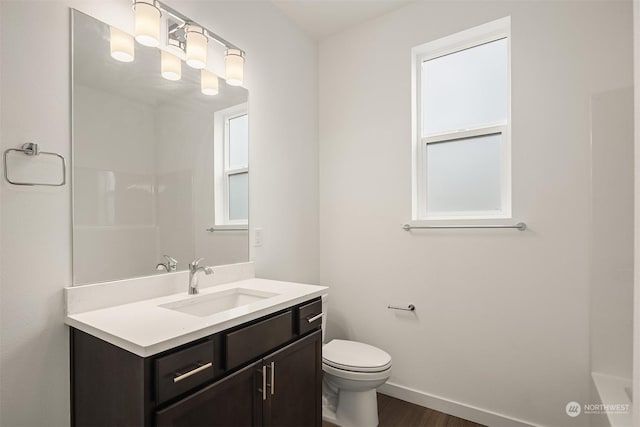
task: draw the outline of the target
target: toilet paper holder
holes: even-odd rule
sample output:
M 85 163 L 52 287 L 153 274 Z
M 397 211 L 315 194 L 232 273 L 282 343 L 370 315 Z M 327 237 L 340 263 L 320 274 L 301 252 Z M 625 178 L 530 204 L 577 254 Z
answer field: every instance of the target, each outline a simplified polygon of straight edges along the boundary
M 406 306 L 401 306 L 393 305 L 389 304 L 387 308 L 396 310 L 409 311 L 414 311 L 415 309 L 415 305 L 413 304 L 409 304 Z

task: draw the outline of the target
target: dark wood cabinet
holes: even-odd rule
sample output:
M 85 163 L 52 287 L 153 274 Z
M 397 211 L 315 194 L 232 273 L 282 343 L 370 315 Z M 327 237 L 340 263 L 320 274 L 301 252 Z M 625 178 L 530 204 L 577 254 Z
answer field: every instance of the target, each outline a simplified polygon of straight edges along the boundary
M 225 378 L 161 410 L 156 413 L 156 426 L 161 427 L 235 427 L 258 426 L 262 424 L 262 395 L 258 387 L 262 369 L 262 363 L 258 362 L 248 366 Z
M 321 332 L 318 331 L 289 345 L 284 348 L 185 398 L 155 413 L 157 427 L 242 427 L 246 426 L 315 427 L 320 426 L 321 412 L 321 360 L 320 356 Z
M 214 340 L 206 340 L 199 344 L 191 346 L 183 350 L 174 352 L 166 356 L 155 359 L 155 392 L 156 400 L 159 404 L 165 402 L 215 378 L 213 364 L 218 362 L 214 357 Z
M 71 425 L 76 426 L 108 427 L 113 426 L 151 426 L 151 420 L 146 414 L 152 398 L 151 386 L 145 387 L 149 382 L 152 361 L 140 357 L 88 334 L 72 328 L 70 337 L 71 353 Z
M 318 331 L 276 352 L 264 359 L 264 364 L 267 368 L 267 398 L 264 402 L 264 426 L 293 427 L 307 427 L 318 426 L 321 419 L 321 396 L 322 376 L 321 343 L 322 339 L 321 332 Z
M 291 310 L 281 314 L 261 321 L 249 326 L 227 333 L 223 334 L 226 351 L 226 364 L 227 368 L 234 368 L 260 356 L 285 343 L 290 342 L 293 336 L 292 319 L 292 315 Z
M 321 427 L 322 362 L 321 358 L 322 336 L 320 323 L 309 329 L 308 300 L 307 302 L 179 347 L 147 358 L 140 357 L 77 329 L 71 328 L 71 420 L 73 426 L 162 426 L 173 427 L 224 426 L 235 427 L 262 426 Z

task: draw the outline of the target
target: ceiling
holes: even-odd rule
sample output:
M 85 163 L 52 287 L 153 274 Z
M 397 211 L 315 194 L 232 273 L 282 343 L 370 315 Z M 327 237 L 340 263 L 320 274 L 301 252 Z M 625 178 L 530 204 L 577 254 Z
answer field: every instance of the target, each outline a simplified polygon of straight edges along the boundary
M 320 40 L 343 30 L 383 15 L 410 3 L 415 0 L 271 0 L 275 5 L 286 15 L 313 38 Z

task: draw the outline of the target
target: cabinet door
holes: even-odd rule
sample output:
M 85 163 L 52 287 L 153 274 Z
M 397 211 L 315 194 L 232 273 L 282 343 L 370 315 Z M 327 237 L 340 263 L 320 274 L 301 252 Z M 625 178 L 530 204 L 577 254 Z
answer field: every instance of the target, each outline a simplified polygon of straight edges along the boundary
M 321 427 L 321 398 L 322 376 L 321 343 L 321 330 L 306 337 L 272 354 L 262 361 L 267 368 L 267 399 L 263 401 L 264 426 L 290 427 Z
M 183 399 L 156 413 L 156 426 L 188 427 L 205 426 L 210 427 L 257 426 L 262 424 L 262 394 L 259 390 L 262 384 L 262 363 L 257 362 Z

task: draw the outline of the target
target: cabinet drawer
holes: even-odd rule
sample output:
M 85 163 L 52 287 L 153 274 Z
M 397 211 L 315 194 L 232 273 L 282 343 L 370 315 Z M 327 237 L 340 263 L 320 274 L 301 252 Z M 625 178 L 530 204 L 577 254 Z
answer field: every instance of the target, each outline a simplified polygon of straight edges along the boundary
M 225 335 L 226 345 L 226 368 L 231 369 L 255 358 L 283 344 L 292 339 L 293 335 L 292 314 L 290 310 L 284 313 L 243 328 Z
M 261 383 L 258 378 L 263 364 L 259 362 L 248 366 L 223 379 L 205 387 L 156 412 L 156 427 L 181 427 L 196 426 L 219 427 L 239 427 L 262 426 L 262 397 L 258 388 Z
M 322 325 L 322 301 L 318 300 L 299 307 L 297 313 L 298 331 L 301 335 Z
M 156 360 L 156 395 L 158 404 L 164 402 L 214 378 L 214 345 L 212 340 L 208 340 L 204 342 L 157 359 Z

